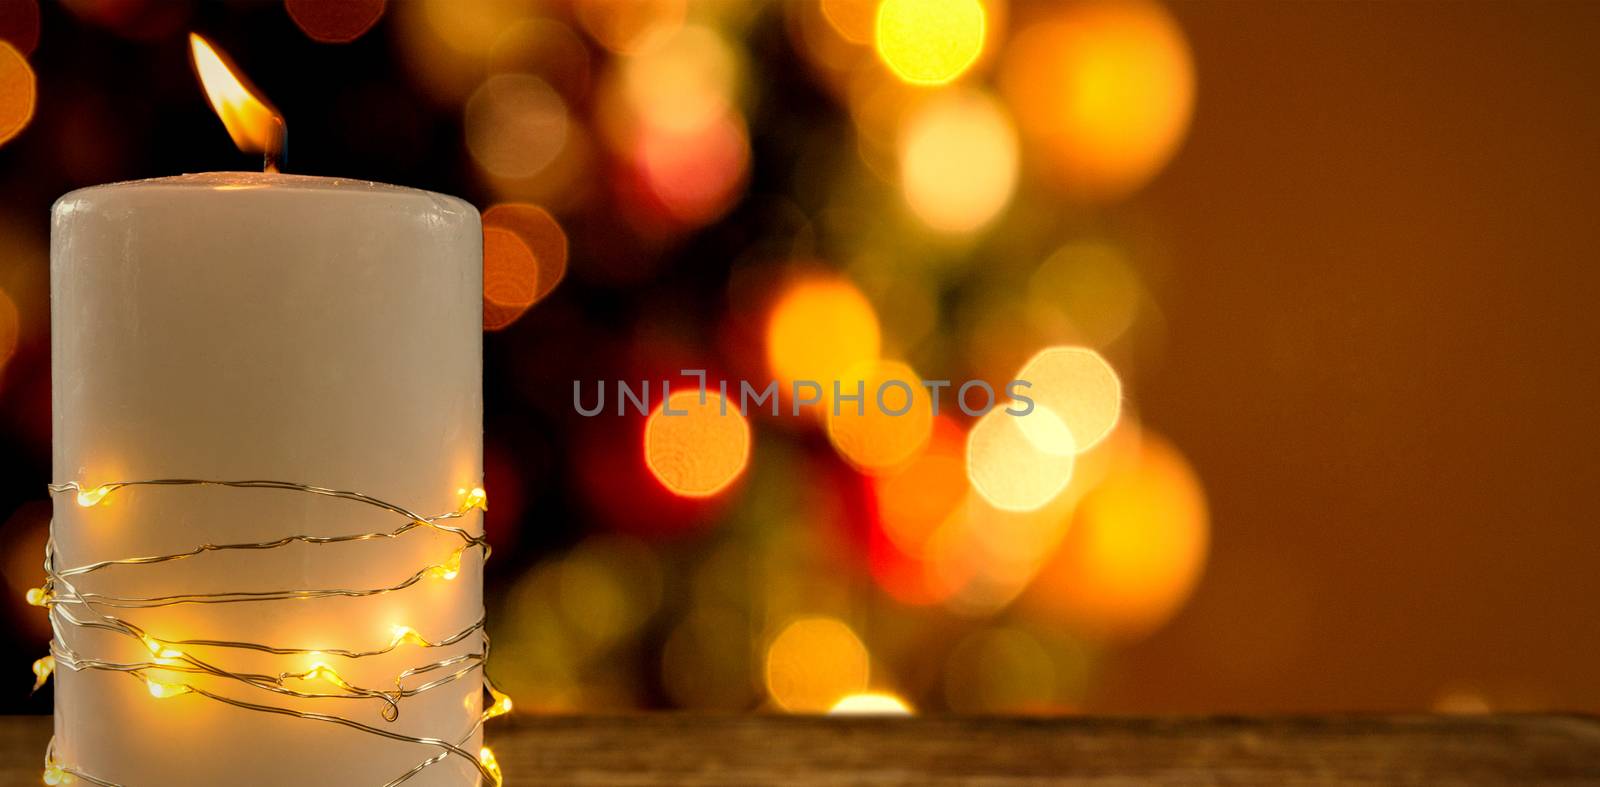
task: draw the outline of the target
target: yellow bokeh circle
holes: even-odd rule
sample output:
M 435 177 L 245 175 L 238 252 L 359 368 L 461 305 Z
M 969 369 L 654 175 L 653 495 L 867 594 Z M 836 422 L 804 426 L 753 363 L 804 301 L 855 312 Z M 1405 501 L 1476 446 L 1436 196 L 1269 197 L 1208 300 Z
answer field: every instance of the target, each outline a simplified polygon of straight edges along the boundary
M 866 692 L 847 696 L 839 700 L 829 711 L 829 715 L 866 715 L 871 716 L 912 715 L 912 709 L 905 700 L 893 694 L 882 692 Z
M 1129 640 L 1144 636 L 1166 622 L 1187 600 L 1203 571 L 1209 543 L 1209 521 L 1205 495 L 1193 468 L 1170 443 L 1145 430 L 1135 455 L 1114 464 L 1105 478 L 1080 501 L 1062 547 L 1044 566 L 1030 594 L 1032 602 L 1059 615 L 1078 631 L 1102 639 Z
M 771 372 L 786 390 L 796 381 L 814 382 L 823 389 L 823 402 L 831 401 L 833 380 L 841 380 L 852 367 L 878 359 L 881 339 L 878 318 L 871 304 L 853 284 L 841 278 L 817 277 L 797 281 L 784 292 L 772 311 L 767 324 L 766 353 Z
M 1039 352 L 1023 365 L 1016 378 L 1031 384 L 1024 392 L 1037 404 L 1034 412 L 1020 418 L 1021 430 L 1038 449 L 1052 453 L 1079 453 L 1095 446 L 1113 429 L 1121 414 L 1122 396 L 1121 383 L 1114 369 L 1099 353 L 1083 347 L 1052 347 Z
M 902 193 L 913 212 L 932 229 L 954 233 L 970 232 L 990 222 L 1010 201 L 1018 176 L 1018 142 L 1009 117 L 1000 103 L 983 93 L 962 91 L 938 97 L 910 118 L 899 142 L 899 162 Z
M 767 652 L 765 676 L 769 694 L 780 707 L 791 712 L 826 712 L 845 697 L 865 691 L 868 685 L 870 661 L 866 648 L 849 626 L 835 618 L 819 616 L 801 618 L 788 624 L 772 642 Z
M 875 47 L 880 58 L 900 79 L 913 84 L 938 85 L 950 82 L 970 68 L 982 52 L 986 33 L 986 12 L 979 0 L 883 0 L 878 7 L 875 25 Z
M 1048 419 L 1046 406 L 1036 404 L 1033 412 L 1025 416 L 1009 415 L 1005 406 L 995 408 L 975 421 L 967 437 L 967 473 L 974 490 L 995 508 L 1015 512 L 1036 510 L 1047 504 L 1065 489 L 1072 476 L 1075 451 L 1043 450 L 1026 435 L 1023 423 L 1031 418 Z M 1070 433 L 1063 430 L 1054 434 L 1055 439 L 1070 443 Z M 1021 411 L 1014 404 L 1011 409 Z
M 1183 33 L 1166 9 L 1148 0 L 1095 0 L 1064 5 L 1060 12 L 1023 30 L 1008 46 L 999 81 L 1024 135 L 1052 165 L 1058 180 L 1077 196 L 1102 200 L 1119 199 L 1146 183 L 1172 158 L 1187 132 L 1196 96 L 1193 59 Z
M 827 433 L 836 450 L 856 468 L 869 472 L 885 472 L 905 465 L 927 442 L 933 426 L 931 398 L 916 372 L 903 362 L 879 361 L 855 367 L 844 375 L 840 385 L 841 398 L 833 403 L 827 414 Z
M 644 439 L 645 460 L 650 472 L 672 493 L 686 497 L 706 497 L 720 492 L 741 475 L 748 463 L 750 450 L 750 430 L 747 421 L 738 411 L 737 403 L 727 402 L 714 391 L 706 391 L 703 403 L 699 390 L 676 391 L 652 412 L 647 421 Z

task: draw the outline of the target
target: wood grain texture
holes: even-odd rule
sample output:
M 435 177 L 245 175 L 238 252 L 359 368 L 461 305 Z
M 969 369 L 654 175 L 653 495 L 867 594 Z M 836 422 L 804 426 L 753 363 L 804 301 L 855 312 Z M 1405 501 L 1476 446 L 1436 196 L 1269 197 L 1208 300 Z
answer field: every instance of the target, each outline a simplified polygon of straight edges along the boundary
M 983 787 L 1049 784 L 1118 785 L 1600 785 L 1600 719 L 1575 716 L 1447 716 L 1284 718 L 1082 718 L 1038 719 L 935 717 L 909 718 L 717 717 L 666 714 L 610 717 L 523 717 L 498 729 L 492 741 L 511 787 L 527 785 L 976 785 Z M 47 717 L 0 717 L 0 785 L 37 785 L 40 758 L 50 728 Z

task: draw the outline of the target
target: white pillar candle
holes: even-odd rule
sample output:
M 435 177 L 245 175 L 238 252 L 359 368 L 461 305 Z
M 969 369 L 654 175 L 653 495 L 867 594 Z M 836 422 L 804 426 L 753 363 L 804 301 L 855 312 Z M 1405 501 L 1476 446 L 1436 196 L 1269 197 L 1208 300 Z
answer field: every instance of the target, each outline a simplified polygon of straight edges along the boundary
M 212 173 L 102 186 L 69 193 L 54 208 L 51 259 L 54 481 L 85 486 L 152 479 L 275 480 L 363 493 L 427 516 L 458 510 L 481 478 L 481 228 L 476 210 L 457 198 L 381 184 L 273 174 Z M 359 596 L 122 608 L 56 598 L 52 612 L 59 651 L 114 665 L 203 663 L 258 676 L 305 673 L 319 663 L 332 670 L 281 682 L 300 693 L 344 693 L 335 682 L 390 691 L 407 668 L 461 656 L 457 664 L 403 681 L 410 688 L 474 664 L 486 645 L 477 631 L 449 647 L 425 647 L 481 620 L 481 547 L 462 552 L 459 572 L 444 570 L 463 538 L 423 526 L 396 538 L 212 552 L 156 565 L 117 565 L 71 578 L 77 592 L 132 597 L 391 587 L 422 571 L 421 580 L 402 590 Z M 407 786 L 476 784 L 482 772 L 473 761 L 428 744 L 393 740 L 328 721 L 236 707 L 185 687 L 257 705 L 344 718 L 375 729 L 456 743 L 477 758 L 482 671 L 399 701 L 397 719 L 384 718 L 384 702 L 371 698 L 298 698 L 219 675 L 72 667 L 57 659 L 55 760 L 68 770 L 127 787 L 182 785 L 382 785 L 441 753 L 444 757 L 405 782 Z M 396 530 L 408 519 L 366 504 L 291 490 L 180 485 L 123 487 L 84 507 L 71 492 L 55 494 L 55 568 L 301 535 L 324 537 Z M 169 652 L 167 659 L 128 633 L 66 624 L 61 615 L 97 620 L 108 614 L 135 624 Z M 186 640 L 246 641 L 295 650 L 392 651 L 364 658 L 170 643 Z M 471 510 L 449 523 L 481 536 L 481 511 Z

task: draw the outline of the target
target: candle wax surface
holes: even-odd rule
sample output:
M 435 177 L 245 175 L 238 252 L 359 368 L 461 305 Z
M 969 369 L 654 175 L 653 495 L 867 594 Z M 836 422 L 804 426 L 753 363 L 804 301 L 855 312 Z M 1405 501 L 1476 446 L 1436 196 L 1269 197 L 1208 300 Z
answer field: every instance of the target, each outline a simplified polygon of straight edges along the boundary
M 51 249 L 54 481 L 85 485 L 158 478 L 267 479 L 361 492 L 429 516 L 454 510 L 481 479 L 481 229 L 477 212 L 465 201 L 425 191 L 361 181 L 267 173 L 204 173 L 79 189 L 61 198 L 54 208 Z M 385 783 L 440 752 L 438 748 L 386 740 L 330 723 L 245 711 L 192 693 L 156 699 L 142 682 L 114 671 L 57 671 L 56 754 L 62 764 L 119 784 L 345 785 Z M 329 536 L 394 530 L 406 520 L 369 506 L 294 492 L 181 486 L 121 488 L 92 508 L 55 496 L 57 567 L 188 550 L 201 544 L 250 543 L 297 535 Z M 371 596 L 113 610 L 161 639 L 241 640 L 300 648 L 365 650 L 386 647 L 401 625 L 434 642 L 471 625 L 481 617 L 481 550 L 468 550 L 454 580 L 431 576 L 404 590 Z M 79 590 L 125 596 L 389 587 L 447 558 L 462 541 L 429 528 L 396 539 L 214 553 L 154 566 L 120 566 L 74 578 Z M 390 722 L 373 699 L 296 700 L 212 675 L 178 678 L 243 701 L 341 716 L 400 734 L 458 741 L 475 753 L 480 689 L 476 675 L 401 701 L 399 718 Z M 348 683 L 391 690 L 401 670 L 483 648 L 477 636 L 449 648 L 427 649 L 408 644 L 373 659 L 325 659 Z M 194 655 L 233 670 L 273 675 L 308 670 L 314 657 L 198 647 Z M 119 634 L 61 626 L 63 640 L 82 654 L 119 662 L 149 660 L 137 641 Z M 478 774 L 471 764 L 453 756 L 406 781 L 407 787 L 474 784 Z M 456 524 L 480 534 L 482 517 L 474 511 Z

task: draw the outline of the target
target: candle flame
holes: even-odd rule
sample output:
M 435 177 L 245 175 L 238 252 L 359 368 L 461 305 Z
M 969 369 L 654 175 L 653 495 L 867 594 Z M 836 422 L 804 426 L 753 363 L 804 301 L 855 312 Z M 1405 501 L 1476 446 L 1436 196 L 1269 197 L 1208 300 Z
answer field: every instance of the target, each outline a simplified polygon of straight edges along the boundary
M 280 114 L 224 55 L 197 34 L 190 33 L 190 40 L 193 59 L 200 81 L 214 110 L 241 151 L 264 154 L 267 171 L 276 171 L 276 163 L 282 152 L 285 124 Z

